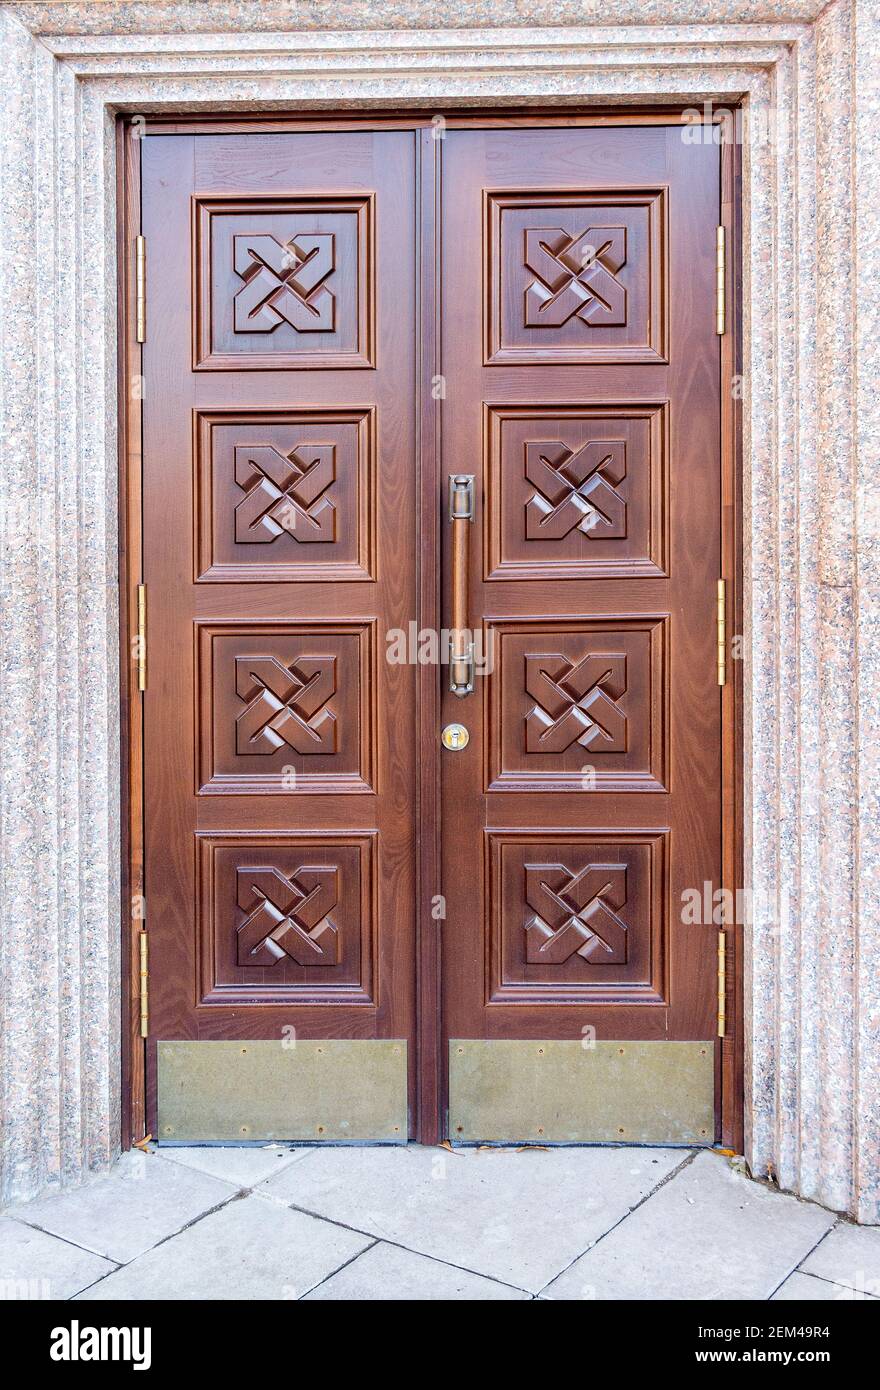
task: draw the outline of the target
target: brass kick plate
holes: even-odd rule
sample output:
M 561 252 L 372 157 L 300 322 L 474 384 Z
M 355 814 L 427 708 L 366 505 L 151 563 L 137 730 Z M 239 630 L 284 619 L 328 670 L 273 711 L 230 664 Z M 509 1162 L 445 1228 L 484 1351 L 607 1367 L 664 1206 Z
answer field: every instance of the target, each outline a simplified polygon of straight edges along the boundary
M 380 1142 L 407 1143 L 407 1048 L 405 1040 L 283 1040 L 159 1042 L 158 1047 L 158 1141 L 168 1143 L 270 1140 Z
M 714 1042 L 647 1041 L 641 1042 L 596 1041 L 585 1048 L 580 1040 L 450 1040 L 449 1138 L 454 1142 L 551 1143 L 713 1144 L 714 1136 Z

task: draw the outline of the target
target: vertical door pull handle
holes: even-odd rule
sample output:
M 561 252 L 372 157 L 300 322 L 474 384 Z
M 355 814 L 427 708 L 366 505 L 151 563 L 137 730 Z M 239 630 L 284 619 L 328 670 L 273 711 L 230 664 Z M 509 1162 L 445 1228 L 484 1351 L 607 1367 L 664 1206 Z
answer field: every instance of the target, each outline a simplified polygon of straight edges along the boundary
M 475 674 L 473 640 L 468 624 L 469 553 L 468 528 L 474 517 L 474 475 L 452 474 L 449 478 L 449 513 L 452 530 L 452 593 L 450 669 L 450 691 L 457 696 L 464 697 L 473 691 Z

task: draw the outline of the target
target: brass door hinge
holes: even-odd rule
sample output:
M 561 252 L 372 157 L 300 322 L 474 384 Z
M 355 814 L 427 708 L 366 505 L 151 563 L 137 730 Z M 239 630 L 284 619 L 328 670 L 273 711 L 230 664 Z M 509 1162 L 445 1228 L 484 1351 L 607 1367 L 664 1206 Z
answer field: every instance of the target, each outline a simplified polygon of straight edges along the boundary
M 139 934 L 140 970 L 140 992 L 139 996 L 140 1002 L 140 1036 L 145 1039 L 148 1035 L 149 1023 L 148 983 L 148 946 L 146 929 L 142 929 Z
M 146 243 L 143 235 L 137 235 L 136 240 L 136 339 L 138 343 L 145 343 L 146 315 Z
M 726 583 L 725 579 L 718 579 L 717 584 L 716 627 L 717 649 L 716 653 L 717 661 L 717 682 L 719 686 L 724 686 L 726 682 Z
M 718 931 L 717 952 L 717 1034 L 719 1038 L 724 1038 L 726 1034 L 726 932 L 722 929 Z
M 724 226 L 719 225 L 716 229 L 716 255 L 715 302 L 716 330 L 717 335 L 723 335 L 726 330 L 726 234 Z
M 147 607 L 146 584 L 138 584 L 137 589 L 137 652 L 138 688 L 139 692 L 144 692 L 147 687 Z

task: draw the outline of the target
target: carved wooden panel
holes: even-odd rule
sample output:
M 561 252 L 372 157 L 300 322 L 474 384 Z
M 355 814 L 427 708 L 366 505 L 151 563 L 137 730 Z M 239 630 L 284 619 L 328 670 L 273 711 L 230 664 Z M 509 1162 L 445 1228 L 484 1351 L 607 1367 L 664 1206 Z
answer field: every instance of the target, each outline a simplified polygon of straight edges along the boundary
M 487 407 L 485 424 L 486 530 L 486 579 L 582 579 L 664 574 L 668 527 L 666 413 L 663 404 L 614 406 Z
M 200 757 L 200 792 L 221 794 L 365 792 L 374 790 L 372 773 L 375 745 L 375 622 L 242 623 L 231 621 L 197 625 L 198 667 L 198 742 Z
M 373 366 L 373 201 L 371 197 L 330 196 L 278 198 L 245 196 L 194 199 L 194 366 L 198 369 L 336 368 Z
M 494 791 L 662 791 L 666 789 L 667 741 L 667 621 L 662 617 L 617 618 L 610 616 L 592 619 L 528 619 L 499 621 L 489 624 L 493 669 L 488 681 L 488 787 Z
M 240 867 L 236 869 L 238 906 L 247 914 L 236 930 L 238 965 L 250 967 L 275 966 L 287 956 L 301 965 L 334 966 L 338 963 L 339 933 L 331 915 L 338 901 L 339 866 L 331 864 L 299 865 L 288 877 L 273 865 Z
M 197 579 L 212 582 L 370 581 L 375 572 L 375 459 L 373 411 L 272 410 L 198 412 L 195 421 L 195 456 Z
M 197 935 L 202 1004 L 304 1003 L 372 1003 L 374 993 L 375 875 L 374 856 L 375 832 L 337 833 L 324 831 L 298 834 L 230 832 L 202 833 L 197 836 Z
M 488 900 L 490 1003 L 662 1002 L 666 992 L 664 968 L 668 914 L 667 831 L 588 830 L 487 831 L 485 845 Z
M 666 360 L 667 319 L 665 190 L 651 189 L 487 193 L 485 197 L 486 283 L 487 288 L 485 357 L 488 363 L 558 364 L 661 362 Z

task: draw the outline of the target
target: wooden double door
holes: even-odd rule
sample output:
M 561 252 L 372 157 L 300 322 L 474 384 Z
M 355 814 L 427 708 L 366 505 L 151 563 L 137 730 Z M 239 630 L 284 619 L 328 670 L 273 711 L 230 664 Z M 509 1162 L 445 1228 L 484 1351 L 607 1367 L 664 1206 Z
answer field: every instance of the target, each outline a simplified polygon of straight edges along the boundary
M 711 1143 L 715 1133 L 717 930 L 682 914 L 688 891 L 721 883 L 722 791 L 716 595 L 721 569 L 720 374 L 714 300 L 721 164 L 717 144 L 685 142 L 679 125 L 423 121 L 147 134 L 139 143 L 146 282 L 142 487 L 148 671 L 143 699 L 144 853 L 149 972 L 147 1125 L 160 1141 L 259 1139 L 530 1141 L 652 1140 Z

